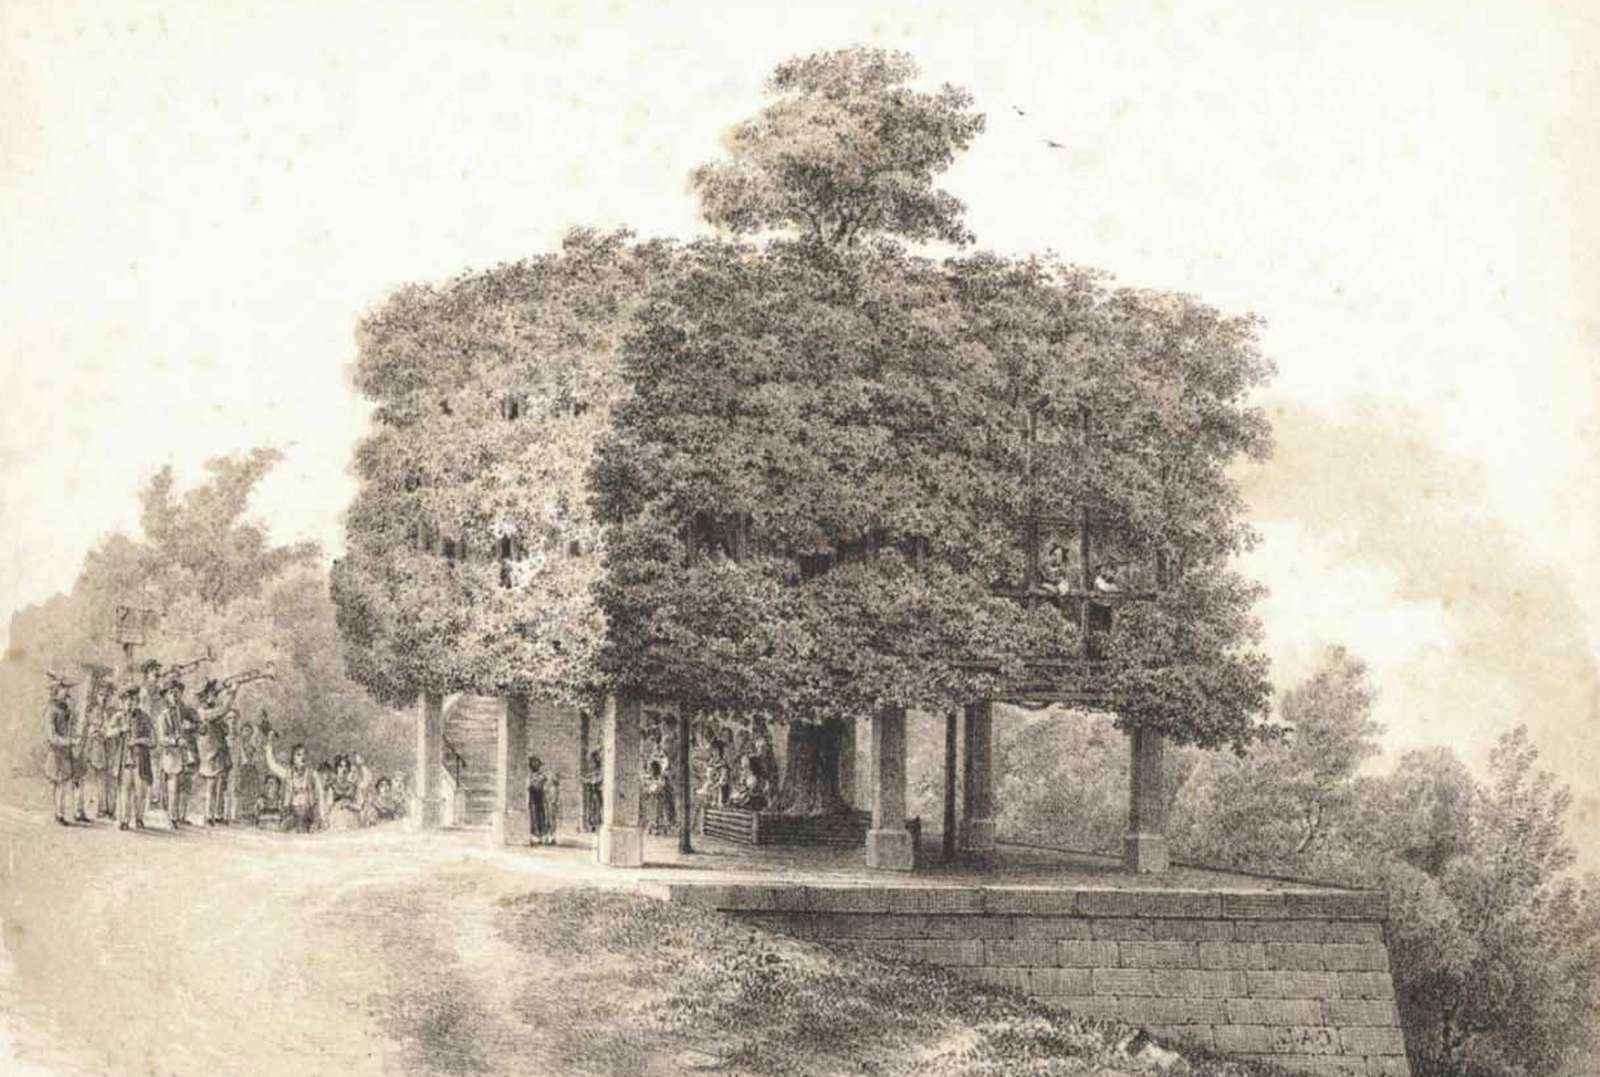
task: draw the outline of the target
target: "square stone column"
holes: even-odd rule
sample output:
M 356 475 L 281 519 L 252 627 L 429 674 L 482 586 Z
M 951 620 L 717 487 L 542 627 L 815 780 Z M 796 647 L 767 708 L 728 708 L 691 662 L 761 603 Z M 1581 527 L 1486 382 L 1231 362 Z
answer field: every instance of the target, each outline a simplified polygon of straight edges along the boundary
M 839 788 L 843 800 L 853 808 L 857 807 L 856 791 L 857 781 L 857 740 L 856 719 L 852 717 L 843 720 L 839 748 L 840 753 Z
M 1164 739 L 1160 733 L 1145 729 L 1136 729 L 1130 733 L 1130 796 L 1128 829 L 1124 843 L 1124 868 L 1131 873 L 1164 873 L 1170 866 L 1165 827 L 1165 802 L 1163 792 Z
M 996 837 L 993 766 L 993 704 L 990 700 L 967 704 L 964 710 L 963 816 L 961 830 L 963 854 L 976 859 L 992 858 L 996 849 Z
M 525 845 L 529 839 L 529 820 L 527 808 L 527 728 L 529 709 L 527 696 L 516 695 L 506 698 L 499 718 L 496 757 L 496 803 L 492 821 L 492 843 L 498 845 Z
M 441 781 L 443 762 L 443 696 L 438 693 L 425 693 L 419 701 L 417 712 L 416 761 L 408 821 L 413 830 L 438 830 L 443 824 L 446 806 Z
M 643 865 L 643 831 L 640 825 L 640 702 L 635 696 L 608 696 L 602 720 L 603 757 L 602 822 L 596 847 L 596 862 L 609 866 L 634 867 Z
M 872 718 L 872 756 L 874 775 L 872 803 L 872 826 L 867 835 L 866 863 L 869 868 L 910 872 L 913 868 L 914 852 L 911 836 L 906 827 L 906 711 L 900 707 L 882 712 Z

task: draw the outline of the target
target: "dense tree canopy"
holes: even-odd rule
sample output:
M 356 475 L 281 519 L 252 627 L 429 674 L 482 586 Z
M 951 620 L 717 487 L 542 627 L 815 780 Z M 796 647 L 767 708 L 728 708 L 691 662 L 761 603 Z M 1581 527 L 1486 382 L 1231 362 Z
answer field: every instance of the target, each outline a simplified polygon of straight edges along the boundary
M 1042 258 L 1016 260 L 983 253 L 939 261 L 904 248 L 900 239 L 962 240 L 959 203 L 932 183 L 983 127 L 963 91 L 914 89 L 915 66 L 903 55 L 856 48 L 785 62 L 772 76 L 773 104 L 730 138 L 731 158 L 694 174 L 708 219 L 737 231 L 791 230 L 759 244 L 710 238 L 679 245 L 576 233 L 561 251 L 432 287 L 407 287 L 361 323 L 357 381 L 376 404 L 374 430 L 357 451 L 361 490 L 348 515 L 348 553 L 335 571 L 335 590 L 354 675 L 386 701 L 460 688 L 580 699 L 615 688 L 701 705 L 756 710 L 795 721 L 856 716 L 895 706 L 939 710 L 1008 692 L 1046 667 L 1053 689 L 1114 691 L 1120 717 L 1208 746 L 1249 743 L 1267 703 L 1264 661 L 1252 648 L 1254 588 L 1227 567 L 1251 539 L 1228 465 L 1268 449 L 1267 425 L 1247 397 L 1269 374 L 1251 318 L 1227 318 L 1189 296 L 1114 288 L 1099 275 Z M 1086 665 L 1083 601 L 1039 592 L 1037 518 L 1073 523 L 1087 517 L 1100 538 L 1152 568 L 1140 585 L 1149 600 L 1121 605 L 1092 671 Z
M 590 514 L 587 475 L 590 458 L 620 390 L 614 356 L 618 337 L 646 279 L 658 279 L 670 266 L 669 247 L 632 245 L 623 236 L 574 232 L 559 252 L 456 279 L 440 287 L 407 287 L 362 321 L 358 334 L 357 384 L 376 404 L 373 429 L 357 448 L 358 495 L 346 514 L 347 551 L 334 570 L 334 593 L 354 675 L 385 701 L 407 703 L 419 692 L 469 690 L 575 696 L 586 691 L 603 626 L 591 593 L 601 536 Z

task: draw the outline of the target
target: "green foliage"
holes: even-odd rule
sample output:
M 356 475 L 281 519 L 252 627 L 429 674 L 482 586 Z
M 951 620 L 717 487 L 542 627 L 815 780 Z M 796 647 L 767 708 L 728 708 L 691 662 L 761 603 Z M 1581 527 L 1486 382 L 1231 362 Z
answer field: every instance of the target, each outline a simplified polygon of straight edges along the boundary
M 962 203 L 932 183 L 984 128 L 984 116 L 971 111 L 971 95 L 947 84 L 931 94 L 908 87 L 918 73 L 908 54 L 860 47 L 816 54 L 779 64 L 766 85 L 775 100 L 755 117 L 734 127 L 726 141 L 730 159 L 701 166 L 690 176 L 707 221 L 739 234 L 789 227 L 822 243 L 846 246 L 872 234 L 964 244 L 972 238 L 961 224 Z
M 1077 623 L 1047 604 L 1026 605 L 996 594 L 995 584 L 1025 581 L 1024 522 L 1031 507 L 1095 503 L 1132 544 L 1167 555 L 1174 585 L 1148 610 L 1135 612 L 1105 668 L 1129 722 L 1158 726 L 1179 742 L 1248 744 L 1267 699 L 1264 660 L 1250 649 L 1254 592 L 1222 563 L 1248 541 L 1224 464 L 1238 452 L 1265 452 L 1265 429 L 1243 397 L 1265 375 L 1247 322 L 1227 327 L 1182 297 L 1164 305 L 1104 291 L 1093 276 L 1038 260 L 1015 266 L 989 255 L 941 266 L 886 244 L 842 251 L 806 242 L 775 242 L 762 249 L 704 241 L 685 248 L 672 280 L 650 291 L 622 348 L 622 376 L 631 387 L 595 456 L 595 507 L 609 534 L 598 594 L 609 625 L 606 674 L 617 685 L 667 697 L 765 709 L 786 718 L 848 717 L 900 706 L 939 712 L 1006 691 L 1033 659 L 1073 661 L 1083 653 Z M 744 527 L 748 557 L 697 556 L 704 520 Z M 1159 324 L 1147 334 L 1190 359 L 1156 362 L 1132 323 L 1148 312 Z M 796 571 L 801 560 L 821 554 L 840 563 L 813 580 Z M 1102 417 L 1086 442 L 1079 422 L 1085 408 Z
M 1576 880 L 1566 828 L 1571 796 L 1537 767 L 1537 753 L 1522 728 L 1502 737 L 1482 782 L 1447 748 L 1407 752 L 1388 773 L 1368 774 L 1380 731 L 1370 715 L 1376 692 L 1360 659 L 1334 648 L 1310 678 L 1283 696 L 1279 710 L 1284 736 L 1264 739 L 1244 755 L 1183 751 L 1167 753 L 1171 840 L 1175 857 L 1211 865 L 1311 877 L 1384 890 L 1390 909 L 1387 939 L 1412 1067 L 1417 1077 L 1524 1077 L 1585 1072 L 1600 1022 L 1600 879 Z M 1125 738 L 1104 736 L 1105 724 L 1069 716 L 997 723 L 997 769 L 1002 833 L 1011 839 L 1113 851 L 1125 822 L 1128 789 Z
M 357 447 L 358 494 L 346 517 L 347 553 L 335 567 L 332 584 L 353 677 L 386 702 L 407 704 L 420 692 L 466 690 L 575 697 L 589 690 L 593 653 L 605 629 L 591 596 L 601 536 L 588 510 L 587 476 L 592 452 L 620 391 L 614 357 L 618 337 L 645 279 L 658 279 L 670 264 L 669 247 L 628 244 L 626 234 L 570 233 L 561 251 L 431 287 L 404 288 L 360 323 L 356 383 L 375 402 L 375 428 Z
M 997 784 L 998 831 L 1008 840 L 1120 856 L 1128 821 L 1129 750 L 1127 740 L 1105 716 L 1052 712 L 1030 720 L 1015 713 L 996 714 L 997 756 L 994 767 Z M 1163 776 L 1163 794 L 1168 804 L 1173 804 L 1191 769 L 1204 758 L 1198 751 L 1167 751 Z
M 238 703 L 244 718 L 256 721 L 264 710 L 288 741 L 305 740 L 315 753 L 358 750 L 379 770 L 400 769 L 410 758 L 404 718 L 380 708 L 344 674 L 333 608 L 314 544 L 272 545 L 265 526 L 247 515 L 251 495 L 279 456 L 268 449 L 208 462 L 208 479 L 179 494 L 170 469 L 162 469 L 140 493 L 142 536 L 111 535 L 89 552 L 72 592 L 18 613 L 11 626 L 12 647 L 0 669 L 7 746 L 18 773 L 33 777 L 32 749 L 41 742 L 46 668 L 79 677 L 83 662 L 121 670 L 124 655 L 113 633 L 113 611 L 120 604 L 154 609 L 159 616 L 136 655 L 177 664 L 212 653 L 215 659 L 189 676 L 192 685 L 201 678 L 273 665 L 277 679 L 252 683 L 242 690 Z
M 1389 946 L 1414 1072 L 1420 1077 L 1504 1077 L 1557 1073 L 1585 1056 L 1600 1009 L 1600 893 L 1594 879 L 1583 885 L 1568 874 L 1574 858 L 1565 830 L 1571 795 L 1536 768 L 1537 754 L 1523 728 L 1504 736 L 1491 758 L 1488 781 L 1477 782 L 1447 748 L 1407 753 L 1389 775 L 1361 776 L 1360 766 L 1375 753 L 1377 728 L 1369 717 L 1373 694 L 1360 663 L 1338 650 L 1313 678 L 1284 697 L 1282 712 L 1294 730 L 1284 741 L 1259 747 L 1248 759 L 1204 758 L 1178 799 L 1182 814 L 1173 836 L 1182 855 L 1208 862 L 1313 876 L 1384 889 L 1390 903 Z

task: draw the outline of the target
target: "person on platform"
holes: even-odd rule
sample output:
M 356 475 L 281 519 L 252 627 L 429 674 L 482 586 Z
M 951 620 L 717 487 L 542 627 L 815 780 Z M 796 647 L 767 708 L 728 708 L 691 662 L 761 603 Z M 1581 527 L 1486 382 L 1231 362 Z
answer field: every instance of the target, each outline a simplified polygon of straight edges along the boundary
M 279 785 L 278 803 L 281 811 L 281 829 L 308 834 L 319 826 L 323 796 L 322 782 L 317 772 L 308 764 L 305 744 L 297 743 L 291 747 L 288 766 L 278 763 L 274 753 L 274 746 L 277 736 L 276 729 L 268 732 L 265 748 L 265 757 L 268 770 L 276 779 Z
M 583 824 L 586 831 L 597 832 L 601 824 L 603 809 L 603 769 L 601 751 L 594 750 L 589 753 L 588 765 L 581 778 L 583 789 Z
M 67 817 L 75 783 L 73 716 L 69 701 L 72 684 L 51 673 L 50 694 L 46 709 L 45 722 L 47 753 L 45 764 L 45 776 L 52 786 L 52 800 L 56 821 L 63 826 L 72 825 Z
M 713 807 L 723 807 L 727 805 L 731 792 L 731 778 L 724 745 L 720 739 L 711 742 L 704 783 L 698 792 L 698 799 L 706 805 Z
M 1072 566 L 1065 547 L 1059 543 L 1052 543 L 1039 565 L 1040 588 L 1048 594 L 1065 595 L 1072 589 Z
M 235 685 L 225 688 L 215 679 L 207 679 L 197 696 L 199 725 L 198 750 L 198 774 L 202 781 L 205 822 L 206 827 L 228 824 L 225 795 L 232 765 L 229 743 L 229 723 L 237 718 L 234 703 L 237 693 Z
M 740 777 L 730 799 L 733 806 L 750 811 L 762 811 L 766 809 L 769 797 L 767 783 L 758 758 L 750 753 L 741 758 Z
M 530 755 L 527 760 L 528 772 L 527 807 L 530 831 L 529 846 L 554 844 L 554 831 L 550 823 L 548 807 L 549 777 L 543 772 L 541 759 L 536 755 Z
M 175 830 L 186 823 L 186 799 L 183 786 L 186 741 L 181 696 L 183 687 L 180 681 L 171 680 L 162 689 L 162 702 L 155 721 L 160 777 L 166 790 L 165 797 L 170 829 Z
M 118 774 L 119 795 L 118 814 L 119 830 L 127 830 L 131 825 L 138 829 L 145 829 L 145 810 L 153 777 L 151 753 L 156 739 L 154 726 L 148 714 L 141 705 L 141 688 L 135 684 L 123 690 L 121 707 L 109 727 L 115 734 L 119 747 L 112 759 Z

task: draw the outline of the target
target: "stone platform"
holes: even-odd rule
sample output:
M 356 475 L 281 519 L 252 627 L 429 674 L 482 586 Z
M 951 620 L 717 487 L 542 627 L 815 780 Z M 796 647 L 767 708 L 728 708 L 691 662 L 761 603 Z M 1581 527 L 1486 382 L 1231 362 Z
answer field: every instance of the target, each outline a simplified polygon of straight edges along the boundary
M 1386 908 L 1379 893 L 1192 868 L 1152 877 L 1120 874 L 1111 858 L 1004 847 L 983 871 L 958 864 L 931 867 L 915 876 L 876 874 L 816 855 L 727 863 L 724 871 L 695 871 L 700 862 L 728 859 L 714 854 L 681 858 L 672 867 L 642 872 L 639 889 L 656 898 L 711 909 L 769 930 L 945 968 L 985 983 L 1019 990 L 1082 1016 L 1125 1021 L 1169 1040 L 1266 1060 L 1296 1071 L 1319 1074 L 1408 1075 L 1384 935 Z

